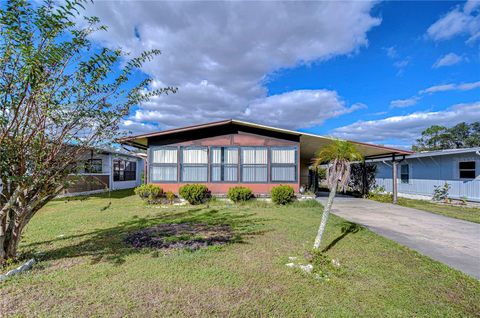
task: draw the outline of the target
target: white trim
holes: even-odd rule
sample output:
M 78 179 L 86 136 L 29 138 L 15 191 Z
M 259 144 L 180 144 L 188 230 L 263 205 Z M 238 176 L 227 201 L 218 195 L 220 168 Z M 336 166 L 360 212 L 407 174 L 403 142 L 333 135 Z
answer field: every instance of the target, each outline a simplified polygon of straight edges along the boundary
M 473 157 L 455 158 L 454 163 L 454 174 L 453 174 L 457 180 L 464 181 L 480 180 L 480 172 L 479 174 L 480 166 L 480 161 L 476 159 L 478 158 L 471 156 Z M 475 162 L 475 177 L 473 178 L 460 178 L 460 172 L 459 163 L 462 162 Z

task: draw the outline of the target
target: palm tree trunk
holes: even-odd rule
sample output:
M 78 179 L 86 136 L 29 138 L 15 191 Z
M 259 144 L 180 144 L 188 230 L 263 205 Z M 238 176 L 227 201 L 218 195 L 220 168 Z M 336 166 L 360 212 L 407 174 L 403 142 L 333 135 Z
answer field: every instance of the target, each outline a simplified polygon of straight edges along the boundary
M 334 199 L 334 198 L 336 194 L 338 181 L 331 187 L 327 203 L 325 207 L 323 212 L 321 221 L 314 244 L 314 249 L 319 249 L 321 244 L 322 239 L 326 226 L 329 216 Z

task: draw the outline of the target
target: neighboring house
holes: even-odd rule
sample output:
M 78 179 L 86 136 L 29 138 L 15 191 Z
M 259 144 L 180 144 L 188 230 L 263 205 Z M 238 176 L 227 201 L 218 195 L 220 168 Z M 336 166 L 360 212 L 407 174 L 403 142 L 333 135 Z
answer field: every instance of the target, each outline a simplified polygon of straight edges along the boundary
M 214 194 L 225 194 L 230 187 L 239 185 L 248 186 L 255 194 L 268 194 L 274 186 L 281 184 L 291 185 L 298 194 L 302 184 L 308 187 L 310 176 L 309 166 L 317 151 L 326 145 L 332 142 L 331 138 L 236 120 L 221 121 L 140 135 L 120 139 L 119 142 L 148 151 L 148 170 L 146 174 L 148 183 L 158 184 L 165 191 L 172 191 L 176 193 L 183 184 L 192 183 L 205 183 Z M 359 151 L 368 157 L 380 157 L 409 154 L 412 152 L 385 147 L 355 142 Z
M 421 152 L 406 156 L 405 160 L 398 162 L 398 192 L 399 196 L 423 199 L 431 199 L 433 195 L 435 186 L 442 186 L 447 182 L 451 187 L 449 193 L 449 197 L 456 199 L 460 199 L 465 198 L 472 201 L 480 201 L 480 147 L 475 148 L 459 149 L 454 149 L 426 152 Z M 377 166 L 376 182 L 378 186 L 384 187 L 387 192 L 392 192 L 392 168 L 391 159 L 374 161 Z
M 142 182 L 142 176 L 144 169 L 144 161 L 141 155 L 126 154 L 121 152 L 108 150 L 101 150 L 98 149 L 85 152 L 77 161 L 78 173 L 69 175 L 69 177 L 72 181 L 72 185 L 65 189 L 63 194 L 64 196 L 95 193 L 111 190 L 115 190 L 133 188 L 139 186 Z

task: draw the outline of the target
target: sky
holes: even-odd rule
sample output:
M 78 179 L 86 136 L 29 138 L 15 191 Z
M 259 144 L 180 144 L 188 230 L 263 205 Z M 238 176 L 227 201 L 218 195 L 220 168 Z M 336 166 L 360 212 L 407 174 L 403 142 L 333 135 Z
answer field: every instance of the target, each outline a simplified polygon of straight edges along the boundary
M 167 86 L 179 87 L 176 94 L 162 95 L 133 108 L 122 124 L 122 128 L 137 134 L 231 118 L 324 135 L 397 147 L 409 148 L 424 129 L 434 124 L 452 126 L 460 122 L 480 121 L 480 0 L 467 2 L 429 1 L 425 2 L 399 1 L 375 2 L 362 1 L 348 2 L 217 2 L 98 1 L 88 6 L 85 14 L 98 16 L 109 29 L 95 34 L 92 39 L 99 44 L 112 48 L 122 48 L 134 56 L 147 49 L 160 49 L 163 53 L 142 67 L 138 77 L 147 76 L 153 78 L 152 89 Z

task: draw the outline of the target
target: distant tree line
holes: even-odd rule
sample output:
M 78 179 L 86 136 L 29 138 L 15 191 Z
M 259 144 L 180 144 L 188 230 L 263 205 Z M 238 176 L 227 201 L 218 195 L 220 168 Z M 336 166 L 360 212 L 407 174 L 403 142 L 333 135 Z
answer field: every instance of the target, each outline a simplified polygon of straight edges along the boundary
M 463 122 L 449 128 L 444 126 L 434 125 L 424 130 L 422 134 L 421 138 L 417 139 L 416 144 L 412 146 L 412 151 L 427 151 L 447 149 L 465 148 L 476 147 L 480 147 L 480 122 L 474 122 L 470 124 Z

